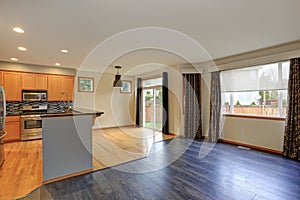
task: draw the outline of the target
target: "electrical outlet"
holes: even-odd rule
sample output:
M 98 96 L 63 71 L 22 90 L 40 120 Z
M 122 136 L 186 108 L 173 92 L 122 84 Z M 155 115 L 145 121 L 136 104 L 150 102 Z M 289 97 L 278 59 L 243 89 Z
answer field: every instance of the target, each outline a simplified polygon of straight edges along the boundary
M 242 130 L 240 133 L 240 137 L 243 138 L 244 136 L 244 132 Z

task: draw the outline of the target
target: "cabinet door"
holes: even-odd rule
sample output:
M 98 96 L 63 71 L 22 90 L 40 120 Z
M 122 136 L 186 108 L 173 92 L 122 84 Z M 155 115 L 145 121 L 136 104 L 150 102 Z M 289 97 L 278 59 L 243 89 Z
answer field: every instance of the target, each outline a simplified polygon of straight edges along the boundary
M 24 73 L 22 75 L 21 73 L 22 84 L 22 88 L 25 89 L 36 89 L 36 74 Z
M 37 74 L 36 77 L 36 89 L 45 90 L 47 90 L 47 75 Z
M 48 75 L 47 80 L 48 78 L 48 101 L 61 101 L 62 99 L 62 76 Z
M 8 134 L 4 137 L 4 141 L 16 141 L 20 140 L 20 117 L 18 116 L 7 116 L 7 119 L 5 124 L 5 128 L 4 128 L 7 133 Z
M 63 76 L 65 77 L 62 77 L 62 92 L 66 92 L 68 97 L 69 102 L 70 101 L 73 101 L 73 95 L 74 81 L 74 77 L 67 76 Z M 66 98 L 65 96 L 64 98 Z
M 21 74 L 16 72 L 3 72 L 3 83 L 6 95 L 6 100 L 9 101 L 21 101 L 21 88 L 22 90 L 21 83 Z
M 3 85 L 3 72 L 0 71 L 0 85 Z

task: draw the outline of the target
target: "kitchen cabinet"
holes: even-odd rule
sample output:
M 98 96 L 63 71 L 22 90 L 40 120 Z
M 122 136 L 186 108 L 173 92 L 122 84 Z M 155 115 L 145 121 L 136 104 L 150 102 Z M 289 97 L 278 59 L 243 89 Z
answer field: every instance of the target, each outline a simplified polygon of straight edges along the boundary
M 73 101 L 73 97 L 74 83 L 74 77 L 68 76 L 63 76 L 62 79 L 62 92 L 66 92 L 67 94 L 68 99 L 66 100 Z M 67 98 L 65 97 L 62 99 L 64 100 Z
M 73 101 L 74 91 L 74 76 L 59 75 L 55 75 L 32 73 L 17 72 L 7 71 L 0 71 L 0 85 L 3 85 L 5 90 L 6 96 L 6 101 L 22 101 L 21 93 L 22 95 L 22 89 L 31 90 L 48 90 L 48 101 L 62 101 L 66 100 Z M 68 99 L 62 96 L 62 92 L 67 92 Z
M 37 89 L 43 90 L 47 90 L 47 75 L 41 74 L 36 74 L 36 85 Z
M 47 90 L 47 75 L 40 74 L 28 73 L 24 73 L 21 75 L 22 83 L 22 89 L 30 89 L 43 90 Z
M 21 137 L 20 136 L 20 116 L 7 116 L 6 119 L 5 128 L 4 128 L 7 133 L 7 134 L 4 138 L 4 140 L 5 142 L 10 141 L 19 141 Z
M 48 75 L 48 101 L 62 101 L 66 100 L 73 101 L 74 82 L 74 77 L 70 76 L 49 75 Z M 68 99 L 66 99 L 66 96 L 62 96 L 62 92 L 66 92 L 68 97 Z
M 21 75 L 22 83 L 22 88 L 25 89 L 36 89 L 36 76 L 35 74 L 25 73 Z
M 0 85 L 3 85 L 3 72 L 0 71 Z
M 21 101 L 21 92 L 22 88 L 21 79 L 21 74 L 17 72 L 5 72 L 7 71 L 3 72 L 3 85 L 5 90 L 6 96 L 6 100 L 9 101 Z
M 62 76 L 50 75 L 48 75 L 48 101 L 61 101 L 62 99 Z

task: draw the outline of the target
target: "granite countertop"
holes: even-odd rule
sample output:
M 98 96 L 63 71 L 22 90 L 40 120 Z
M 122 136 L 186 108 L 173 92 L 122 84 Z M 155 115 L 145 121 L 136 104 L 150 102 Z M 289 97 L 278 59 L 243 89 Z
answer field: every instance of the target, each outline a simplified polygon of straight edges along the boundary
M 96 115 L 97 117 L 102 115 L 103 114 L 105 113 L 101 111 L 92 110 L 83 108 L 74 108 L 69 111 L 56 113 L 50 113 L 39 115 L 43 118 L 52 117 L 58 117 L 71 116 L 88 115 Z

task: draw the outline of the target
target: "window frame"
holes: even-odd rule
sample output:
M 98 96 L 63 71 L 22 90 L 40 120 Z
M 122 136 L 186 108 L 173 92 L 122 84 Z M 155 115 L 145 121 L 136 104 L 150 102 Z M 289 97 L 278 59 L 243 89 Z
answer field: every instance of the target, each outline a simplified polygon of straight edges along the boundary
M 288 96 L 288 88 L 288 87 L 285 89 L 273 89 L 273 91 L 278 91 L 278 102 L 279 116 L 268 115 L 248 114 L 238 113 L 234 113 L 234 105 L 235 107 L 233 95 L 232 93 L 237 92 L 251 92 L 250 90 L 232 91 L 222 91 L 222 108 L 225 104 L 224 99 L 225 92 L 226 93 L 230 94 L 229 108 L 229 112 L 224 112 L 224 109 L 223 112 L 223 116 L 232 117 L 247 118 L 260 119 L 273 120 L 284 121 L 286 120 L 287 112 L 286 115 L 283 115 L 283 101 L 282 92 L 286 90 Z M 291 62 L 288 60 L 284 60 L 282 61 L 274 62 L 270 63 L 262 64 L 261 65 L 275 64 L 276 62 L 278 65 L 278 77 L 277 77 L 282 83 L 282 64 L 286 62 Z M 270 90 L 261 90 L 258 89 L 253 91 L 272 91 Z M 235 69 L 229 69 L 232 70 L 237 70 L 242 68 L 237 68 Z M 254 67 L 261 66 L 259 65 L 255 65 Z M 250 67 L 242 67 L 245 68 L 252 68 Z M 287 95 L 287 103 L 288 101 L 288 97 Z M 223 70 L 226 71 L 230 71 L 228 70 Z

